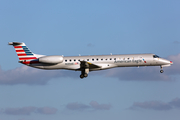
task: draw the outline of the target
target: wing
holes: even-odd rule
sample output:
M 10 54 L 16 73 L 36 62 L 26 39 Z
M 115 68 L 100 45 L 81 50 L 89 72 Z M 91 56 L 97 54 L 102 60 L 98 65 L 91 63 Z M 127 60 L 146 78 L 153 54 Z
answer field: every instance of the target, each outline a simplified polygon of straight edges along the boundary
M 89 68 L 89 70 L 99 68 L 103 67 L 86 61 L 80 61 L 80 68 L 76 70 L 81 70 L 87 68 Z
M 103 67 L 89 62 L 87 62 L 89 65 L 89 69 L 99 68 Z

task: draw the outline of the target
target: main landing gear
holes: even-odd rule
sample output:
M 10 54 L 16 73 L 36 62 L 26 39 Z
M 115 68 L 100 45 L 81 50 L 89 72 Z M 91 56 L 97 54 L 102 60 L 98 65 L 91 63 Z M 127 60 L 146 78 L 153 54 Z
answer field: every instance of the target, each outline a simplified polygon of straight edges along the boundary
M 162 66 L 160 66 L 161 70 L 160 69 L 160 73 L 163 73 L 164 71 Z
M 82 74 L 80 76 L 81 79 L 88 76 L 88 74 L 86 73 Z
M 80 65 L 81 71 L 80 79 L 81 77 L 81 79 L 88 76 L 89 70 L 89 64 L 87 62 L 83 61 L 82 60 Z
M 88 77 L 89 69 L 85 69 L 81 71 L 80 79 L 81 77 L 81 79 L 85 77 Z

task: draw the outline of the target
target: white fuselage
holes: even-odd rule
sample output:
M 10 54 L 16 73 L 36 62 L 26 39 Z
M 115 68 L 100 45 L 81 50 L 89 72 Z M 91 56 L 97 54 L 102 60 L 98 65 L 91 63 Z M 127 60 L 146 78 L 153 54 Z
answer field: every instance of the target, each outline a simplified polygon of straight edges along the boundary
M 81 71 L 80 79 L 88 76 L 89 71 L 101 70 L 113 68 L 118 67 L 126 67 L 145 66 L 160 66 L 161 68 L 160 72 L 163 73 L 162 67 L 165 66 L 170 66 L 172 63 L 173 65 L 172 61 L 167 60 L 160 57 L 154 54 L 137 54 L 117 55 L 107 55 L 87 56 L 70 56 L 66 57 L 58 55 L 51 56 L 39 55 L 33 53 L 25 44 L 26 43 L 14 42 L 9 42 L 8 44 L 13 46 L 19 58 L 19 62 L 26 65 L 37 68 L 42 69 L 50 69 L 48 70 L 55 69 L 65 69 L 70 70 Z
M 63 61 L 62 63 L 54 64 L 46 64 L 42 63 L 36 64 L 29 64 L 29 66 L 42 69 L 62 69 L 75 70 L 79 70 L 81 61 L 85 61 L 98 66 L 100 67 L 89 67 L 89 71 L 100 70 L 112 68 L 117 67 L 127 67 L 146 66 L 167 66 L 171 64 L 172 64 L 172 62 L 168 60 L 162 58 L 156 57 L 152 57 L 155 55 L 153 54 L 129 54 L 127 55 L 106 55 L 88 56 L 73 56 L 63 57 Z

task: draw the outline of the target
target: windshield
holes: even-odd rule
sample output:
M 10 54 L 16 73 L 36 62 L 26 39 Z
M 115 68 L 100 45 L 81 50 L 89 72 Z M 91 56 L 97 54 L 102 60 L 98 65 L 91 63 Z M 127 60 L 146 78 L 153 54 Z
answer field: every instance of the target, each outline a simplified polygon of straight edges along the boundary
M 157 55 L 153 55 L 153 58 L 161 58 Z

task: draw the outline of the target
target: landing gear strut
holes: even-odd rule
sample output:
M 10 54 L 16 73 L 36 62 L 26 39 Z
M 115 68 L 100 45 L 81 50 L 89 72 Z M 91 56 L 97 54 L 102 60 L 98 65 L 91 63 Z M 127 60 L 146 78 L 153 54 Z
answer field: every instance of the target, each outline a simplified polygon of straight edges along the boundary
M 165 72 L 161 69 L 164 67 L 160 66 L 161 68 L 160 73 L 161 73 Z

